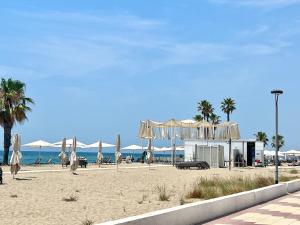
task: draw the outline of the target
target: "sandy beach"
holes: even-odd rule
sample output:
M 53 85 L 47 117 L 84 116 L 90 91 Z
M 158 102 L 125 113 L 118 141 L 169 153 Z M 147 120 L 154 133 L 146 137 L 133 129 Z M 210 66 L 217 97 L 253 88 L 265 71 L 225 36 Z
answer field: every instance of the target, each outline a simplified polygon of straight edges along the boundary
M 115 166 L 104 166 L 100 169 L 94 165 L 82 170 L 77 171 L 78 175 L 72 175 L 68 169 L 62 169 L 59 165 L 35 167 L 29 166 L 23 166 L 20 172 L 13 181 L 8 167 L 3 167 L 4 172 L 4 185 L 0 186 L 1 209 L 0 216 L 2 225 L 31 224 L 42 224 L 46 225 L 61 224 L 63 225 L 80 224 L 87 218 L 97 223 L 127 217 L 174 206 L 180 205 L 180 199 L 187 194 L 194 182 L 201 176 L 211 177 L 226 176 L 241 176 L 256 175 L 273 176 L 273 168 L 251 168 L 241 169 L 235 168 L 229 174 L 228 169 L 212 169 L 203 171 L 199 170 L 179 170 L 170 166 L 151 166 L 150 170 L 147 166 L 142 167 L 139 163 L 138 165 L 121 165 L 117 172 Z M 157 188 L 164 185 L 170 197 L 170 201 L 159 201 Z M 69 197 L 74 195 L 77 200 L 68 202 L 62 200 Z M 187 202 L 199 201 L 199 199 L 186 199 Z M 286 172 L 281 172 L 287 175 L 292 175 Z M 280 169 L 283 171 L 288 171 L 288 169 Z

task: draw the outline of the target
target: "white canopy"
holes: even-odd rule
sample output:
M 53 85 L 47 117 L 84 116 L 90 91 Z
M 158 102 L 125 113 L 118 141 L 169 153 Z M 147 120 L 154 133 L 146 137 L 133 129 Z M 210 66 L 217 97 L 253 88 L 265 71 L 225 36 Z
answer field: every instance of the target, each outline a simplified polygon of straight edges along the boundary
M 300 156 L 300 151 L 294 150 L 290 150 L 285 152 L 284 153 L 284 154 L 293 155 L 298 155 L 299 154 Z
M 87 145 L 83 148 L 99 148 L 99 146 L 100 142 L 98 141 L 94 143 L 89 145 Z M 102 142 L 102 148 L 116 147 L 115 146 L 115 145 Z
M 171 147 L 163 147 L 159 148 L 157 148 L 153 151 L 157 152 L 160 152 L 173 151 L 173 148 Z M 184 151 L 184 147 L 182 146 L 176 146 L 176 151 Z
M 269 156 L 275 156 L 275 151 L 271 150 L 264 150 L 264 155 Z M 285 155 L 281 152 L 278 152 L 278 156 L 284 157 L 283 156 Z
M 140 150 L 147 149 L 147 147 L 145 147 L 137 145 L 130 145 L 121 149 L 124 150 Z
M 235 140 L 240 139 L 240 134 L 238 124 L 233 122 L 226 122 L 219 124 L 215 125 L 203 120 L 201 121 L 187 120 L 183 120 L 179 121 L 174 119 L 172 119 L 165 122 L 158 122 L 149 120 L 140 122 L 139 137 L 148 139 L 152 138 L 157 139 L 173 139 L 177 138 L 184 139 L 203 139 L 226 140 L 231 139 Z
M 37 140 L 39 141 L 36 141 L 22 145 L 24 147 L 36 148 L 49 147 L 56 147 L 55 145 L 48 142 L 41 140 Z
M 76 147 L 81 148 L 85 148 L 87 145 L 81 142 L 77 141 L 76 142 Z M 72 147 L 73 143 L 73 139 L 67 139 L 66 142 L 66 147 L 70 147 L 68 148 Z M 52 144 L 56 147 L 62 147 L 62 141 L 60 141 Z

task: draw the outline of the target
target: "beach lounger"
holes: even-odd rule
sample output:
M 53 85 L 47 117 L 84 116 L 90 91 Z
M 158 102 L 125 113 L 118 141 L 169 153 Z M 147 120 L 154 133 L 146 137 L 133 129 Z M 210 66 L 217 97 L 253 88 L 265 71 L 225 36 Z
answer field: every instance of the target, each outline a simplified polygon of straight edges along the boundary
M 49 158 L 47 162 L 47 164 L 51 165 L 52 164 L 53 164 L 52 158 Z
M 41 164 L 41 160 L 43 160 L 41 158 L 37 158 L 34 164 L 37 165 L 37 164 Z
M 78 157 L 78 161 L 79 165 L 81 168 L 84 167 L 86 168 L 88 163 L 87 158 L 83 157 Z
M 209 164 L 205 161 L 197 161 L 193 162 L 184 162 L 175 164 L 176 168 L 181 169 L 187 169 L 196 168 L 201 170 L 210 169 L 210 168 Z

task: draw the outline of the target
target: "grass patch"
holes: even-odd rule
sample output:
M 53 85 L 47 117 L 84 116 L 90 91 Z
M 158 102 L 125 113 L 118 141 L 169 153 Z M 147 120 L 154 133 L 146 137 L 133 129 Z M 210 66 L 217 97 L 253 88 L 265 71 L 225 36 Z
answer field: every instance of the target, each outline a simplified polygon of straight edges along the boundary
M 298 170 L 294 169 L 293 169 L 288 172 L 291 174 L 298 174 Z
M 64 197 L 62 200 L 66 202 L 73 202 L 78 200 L 78 197 L 74 195 L 70 195 L 69 197 Z
M 181 196 L 179 200 L 180 205 L 185 205 L 183 204 L 189 203 L 185 200 L 184 196 Z
M 93 221 L 89 219 L 86 219 L 80 223 L 83 225 L 90 225 L 94 224 L 94 221 Z
M 259 177 L 261 176 L 253 178 L 234 177 L 228 178 L 200 178 L 194 185 L 191 191 L 189 191 L 186 197 L 189 198 L 210 199 L 223 196 L 250 190 L 267 186 L 274 184 L 274 179 L 270 177 Z
M 140 201 L 136 201 L 139 203 L 137 204 L 142 204 L 146 199 L 148 197 L 145 193 L 144 195 L 143 193 L 142 198 Z
M 292 180 L 299 179 L 300 177 L 298 176 L 290 176 L 280 175 L 280 179 L 279 177 L 280 182 L 287 182 Z
M 171 196 L 167 193 L 165 185 L 161 185 L 163 186 L 157 186 L 158 196 L 160 201 L 169 201 L 170 197 Z
M 12 198 L 16 198 L 19 197 L 15 194 L 9 196 Z

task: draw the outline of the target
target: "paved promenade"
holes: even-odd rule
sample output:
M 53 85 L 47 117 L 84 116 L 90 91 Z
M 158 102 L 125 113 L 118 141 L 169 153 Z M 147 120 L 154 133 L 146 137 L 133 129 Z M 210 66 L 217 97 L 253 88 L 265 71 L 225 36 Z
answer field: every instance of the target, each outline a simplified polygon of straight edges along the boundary
M 298 193 L 291 194 L 275 200 L 244 210 L 216 220 L 204 224 L 207 225 L 300 225 L 300 192 L 296 192 Z

